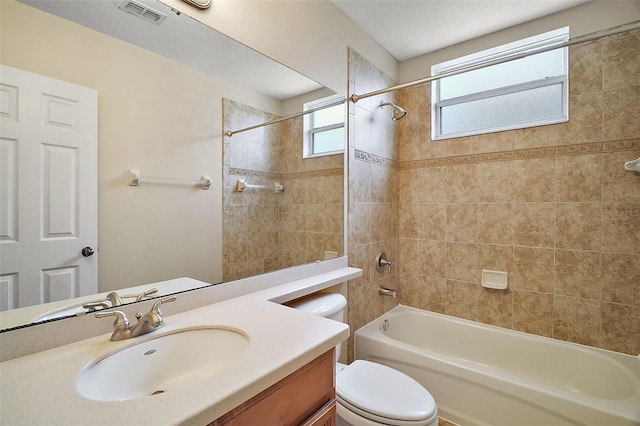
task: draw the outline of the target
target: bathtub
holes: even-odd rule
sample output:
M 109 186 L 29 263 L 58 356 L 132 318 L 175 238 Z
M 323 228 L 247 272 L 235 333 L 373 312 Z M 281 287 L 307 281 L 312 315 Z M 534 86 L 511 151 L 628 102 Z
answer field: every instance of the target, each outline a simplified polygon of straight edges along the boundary
M 440 416 L 461 425 L 521 426 L 582 425 L 604 426 L 625 425 L 640 425 L 640 357 L 622 354 L 496 327 L 400 305 L 355 332 L 355 357 L 384 364 L 408 374 L 423 385 L 435 398 Z

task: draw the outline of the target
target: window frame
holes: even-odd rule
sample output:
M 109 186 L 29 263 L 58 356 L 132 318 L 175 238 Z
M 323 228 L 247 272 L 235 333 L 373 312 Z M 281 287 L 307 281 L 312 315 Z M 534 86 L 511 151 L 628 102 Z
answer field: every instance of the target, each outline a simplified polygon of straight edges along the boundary
M 563 64 L 564 74 L 554 75 L 505 86 L 485 90 L 441 100 L 441 83 L 446 77 L 431 82 L 431 139 L 435 141 L 475 135 L 561 123 L 569 121 L 569 56 L 568 47 L 560 48 L 563 52 Z M 537 88 L 548 87 L 561 83 L 562 97 L 561 115 L 556 117 L 535 120 L 531 120 L 442 134 L 442 109 L 447 106 L 458 105 L 470 102 L 509 94 L 513 94 Z M 569 38 L 569 27 L 564 27 L 559 29 L 547 32 L 461 57 L 433 65 L 431 69 L 431 75 L 438 75 L 487 62 L 566 42 Z M 518 61 L 526 58 L 520 58 L 513 61 Z
M 316 112 L 311 112 L 305 115 L 303 119 L 303 158 L 312 158 L 340 154 L 344 153 L 344 142 L 342 148 L 336 150 L 319 152 L 314 152 L 314 138 L 316 134 L 325 132 L 341 128 L 345 129 L 346 115 L 346 107 L 345 109 L 342 121 L 337 123 L 320 127 L 314 128 L 314 116 Z M 308 102 L 303 105 L 303 111 L 307 111 L 323 107 L 324 106 L 344 99 L 341 95 L 335 94 Z M 326 109 L 339 106 L 341 105 L 337 104 Z M 343 130 L 343 141 L 345 134 Z

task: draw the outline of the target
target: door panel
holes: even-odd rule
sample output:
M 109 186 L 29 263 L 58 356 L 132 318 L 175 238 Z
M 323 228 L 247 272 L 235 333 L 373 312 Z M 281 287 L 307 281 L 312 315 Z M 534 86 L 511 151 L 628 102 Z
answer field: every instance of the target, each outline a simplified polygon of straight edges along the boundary
M 97 94 L 95 90 L 6 66 L 0 66 L 0 174 L 0 309 L 10 309 L 97 293 L 97 100 Z M 92 247 L 96 253 L 88 258 L 80 253 L 84 247 Z

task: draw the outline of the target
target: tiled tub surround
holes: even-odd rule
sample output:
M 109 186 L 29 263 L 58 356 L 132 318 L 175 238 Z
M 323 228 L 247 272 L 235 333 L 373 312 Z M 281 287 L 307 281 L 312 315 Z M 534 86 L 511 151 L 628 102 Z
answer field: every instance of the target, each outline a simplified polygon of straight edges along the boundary
M 380 101 L 394 101 L 394 94 L 389 94 L 349 104 L 348 211 L 348 252 L 350 265 L 363 270 L 363 276 L 349 283 L 349 301 L 348 322 L 351 328 L 355 330 L 392 308 L 397 302 L 395 298 L 378 296 L 379 285 L 394 289 L 398 287 L 399 256 L 398 241 L 398 184 L 397 151 L 394 136 L 396 122 L 392 121 L 390 108 L 380 109 Z M 395 83 L 355 51 L 349 50 L 349 93 L 363 93 L 391 86 Z M 390 272 L 378 273 L 374 264 L 378 251 L 386 251 L 388 260 L 392 262 Z M 348 340 L 349 359 L 353 360 L 353 339 Z
M 298 118 L 224 138 L 224 189 L 223 280 L 230 280 L 306 263 L 325 258 L 325 251 L 336 252 L 338 256 L 343 256 L 343 155 L 335 155 L 302 160 L 302 119 Z M 272 120 L 277 117 L 255 108 L 224 99 L 224 129 L 237 129 Z M 284 192 L 276 195 L 275 190 L 247 189 L 241 193 L 235 192 L 237 179 L 244 179 L 248 184 L 274 187 L 275 182 L 280 182 L 284 187 Z
M 390 161 L 387 191 L 398 194 L 398 200 L 388 199 L 389 218 L 397 213 L 398 223 L 390 219 L 390 229 L 397 225 L 398 247 L 386 248 L 397 261 L 399 300 L 402 304 L 549 337 L 632 354 L 640 354 L 640 176 L 622 169 L 624 162 L 640 157 L 640 31 L 632 31 L 570 48 L 570 119 L 568 123 L 440 141 L 430 140 L 430 85 L 419 86 L 397 92 L 396 99 L 410 114 L 396 123 L 395 150 L 388 159 L 397 154 L 398 161 Z M 510 286 L 507 291 L 488 290 L 479 285 L 481 269 L 507 270 Z M 361 169 L 350 167 L 350 201 L 372 192 L 379 196 L 378 189 L 359 185 Z M 350 208 L 350 238 L 357 240 L 373 233 L 359 222 L 370 217 Z M 377 287 L 367 281 L 366 288 L 350 293 L 352 307 L 362 306 Z M 370 318 L 366 314 L 349 321 L 354 329 Z M 365 253 L 349 252 L 354 263 Z M 366 264 L 376 256 L 367 252 Z

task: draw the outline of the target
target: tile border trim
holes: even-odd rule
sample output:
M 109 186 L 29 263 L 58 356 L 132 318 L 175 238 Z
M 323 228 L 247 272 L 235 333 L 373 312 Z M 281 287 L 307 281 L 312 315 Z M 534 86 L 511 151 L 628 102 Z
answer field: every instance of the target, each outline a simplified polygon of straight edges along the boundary
M 561 156 L 588 154 L 600 153 L 617 151 L 636 150 L 640 150 L 640 139 L 623 140 L 547 147 L 515 150 L 489 153 L 475 154 L 461 156 L 443 157 L 430 159 L 406 161 L 399 161 L 399 168 L 400 170 L 423 168 L 479 163 L 484 162 L 517 160 Z

